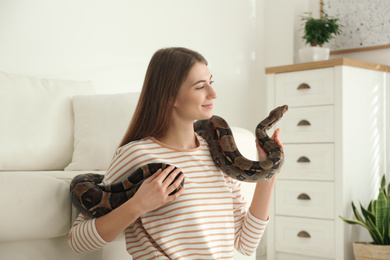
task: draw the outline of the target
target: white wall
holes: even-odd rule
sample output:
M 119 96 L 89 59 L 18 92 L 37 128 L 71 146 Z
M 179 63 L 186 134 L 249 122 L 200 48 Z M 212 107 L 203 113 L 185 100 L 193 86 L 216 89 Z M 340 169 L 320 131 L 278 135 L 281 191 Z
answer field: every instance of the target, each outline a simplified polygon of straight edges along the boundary
M 267 0 L 265 6 L 265 38 L 265 66 L 268 67 L 288 64 L 292 64 L 294 55 L 293 51 L 294 47 L 293 43 L 294 37 L 293 17 L 294 3 L 293 1 L 283 0 Z
M 231 125 L 242 126 L 253 131 L 257 123 L 265 114 L 265 100 L 260 88 L 264 81 L 263 44 L 264 16 L 263 1 L 257 0 L 137 0 L 65 0 L 0 0 L 0 70 L 9 72 L 42 77 L 93 80 L 98 93 L 114 93 L 140 90 L 148 62 L 155 51 L 162 47 L 183 46 L 196 50 L 203 54 L 209 62 L 209 67 L 211 71 L 219 97 L 216 103 L 215 113 L 224 116 Z
M 303 12 L 311 11 L 315 16 L 319 16 L 319 0 L 145 0 L 82 0 L 0 0 L 0 71 L 31 75 L 42 77 L 93 80 L 98 93 L 114 93 L 140 90 L 147 65 L 150 58 L 157 49 L 170 46 L 184 46 L 199 51 L 208 59 L 210 69 L 214 76 L 216 89 L 219 95 L 215 108 L 215 113 L 225 117 L 231 125 L 240 126 L 253 131 L 257 123 L 267 115 L 266 106 L 265 67 L 284 65 L 298 62 L 298 49 L 303 46 L 300 16 Z M 356 52 L 331 57 L 338 57 L 342 56 L 381 64 L 390 65 L 390 49 L 372 51 Z
M 0 70 L 8 72 L 44 77 L 93 80 L 98 93 L 114 93 L 140 90 L 148 62 L 153 53 L 159 48 L 173 46 L 184 46 L 199 51 L 208 59 L 219 97 L 216 102 L 215 113 L 225 117 L 231 125 L 241 126 L 253 131 L 258 121 L 267 116 L 264 67 L 284 65 L 298 62 L 297 50 L 303 46 L 300 16 L 304 11 L 312 11 L 314 15 L 319 15 L 319 0 L 177 0 L 82 0 L 0 0 Z M 390 49 L 350 53 L 341 56 L 390 65 Z

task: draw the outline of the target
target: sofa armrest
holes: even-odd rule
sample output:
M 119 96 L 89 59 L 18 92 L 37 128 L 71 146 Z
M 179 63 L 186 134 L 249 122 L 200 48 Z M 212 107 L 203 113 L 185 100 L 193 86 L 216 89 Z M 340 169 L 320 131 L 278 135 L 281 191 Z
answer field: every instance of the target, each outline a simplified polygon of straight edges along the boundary
M 71 202 L 69 194 L 69 184 L 61 180 L 55 178 L 32 172 L 27 173 L 11 172 L 0 172 L 0 196 L 2 199 L 0 219 L 0 242 L 7 241 L 54 238 L 68 234 L 71 224 Z

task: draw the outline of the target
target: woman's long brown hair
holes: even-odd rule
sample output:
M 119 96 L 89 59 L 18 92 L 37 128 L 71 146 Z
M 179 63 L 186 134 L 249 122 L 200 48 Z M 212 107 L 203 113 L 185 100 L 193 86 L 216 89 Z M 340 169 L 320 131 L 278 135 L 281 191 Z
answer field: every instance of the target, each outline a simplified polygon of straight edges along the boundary
M 126 133 L 121 142 L 120 147 L 132 141 L 141 139 L 145 137 L 152 136 L 156 137 L 163 136 L 168 130 L 171 119 L 174 103 L 180 87 L 194 64 L 199 63 L 203 63 L 207 65 L 207 62 L 202 55 L 194 51 L 184 48 L 165 48 L 157 51 L 153 56 L 149 64 L 145 77 L 142 89 L 138 103 L 131 121 Z

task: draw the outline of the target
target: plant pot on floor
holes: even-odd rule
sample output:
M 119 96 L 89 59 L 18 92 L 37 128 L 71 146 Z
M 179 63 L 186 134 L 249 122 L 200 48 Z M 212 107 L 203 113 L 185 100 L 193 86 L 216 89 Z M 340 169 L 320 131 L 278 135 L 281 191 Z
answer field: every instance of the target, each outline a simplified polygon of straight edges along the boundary
M 300 62 L 310 62 L 317 61 L 328 60 L 329 58 L 329 54 L 330 50 L 331 49 L 322 47 L 314 46 L 311 47 L 303 48 L 299 50 L 299 54 Z
M 355 260 L 390 260 L 390 245 L 378 245 L 371 243 L 358 242 L 354 242 L 353 244 L 353 248 L 355 257 Z

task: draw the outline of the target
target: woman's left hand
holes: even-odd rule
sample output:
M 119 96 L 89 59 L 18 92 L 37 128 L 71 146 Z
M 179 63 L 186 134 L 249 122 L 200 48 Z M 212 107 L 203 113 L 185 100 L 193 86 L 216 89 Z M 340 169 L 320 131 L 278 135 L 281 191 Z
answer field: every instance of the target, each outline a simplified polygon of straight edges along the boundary
M 276 181 L 276 174 L 271 179 L 257 182 L 254 195 L 253 194 L 253 199 L 250 207 L 250 211 L 253 215 L 259 219 L 264 220 L 264 221 L 269 219 L 269 210 L 271 203 L 271 198 L 274 185 Z M 279 138 L 280 129 L 276 129 L 271 138 L 273 140 L 280 146 L 283 151 L 284 151 L 283 145 Z M 267 159 L 267 155 L 264 151 L 260 146 L 256 140 L 259 157 L 260 162 Z
M 256 146 L 258 151 L 259 159 L 260 161 L 265 160 L 267 159 L 267 155 L 263 149 L 260 146 L 256 138 Z M 283 151 L 284 151 L 284 147 L 280 139 L 279 140 L 279 136 L 280 128 L 276 129 L 271 138 L 273 140 L 280 146 Z

